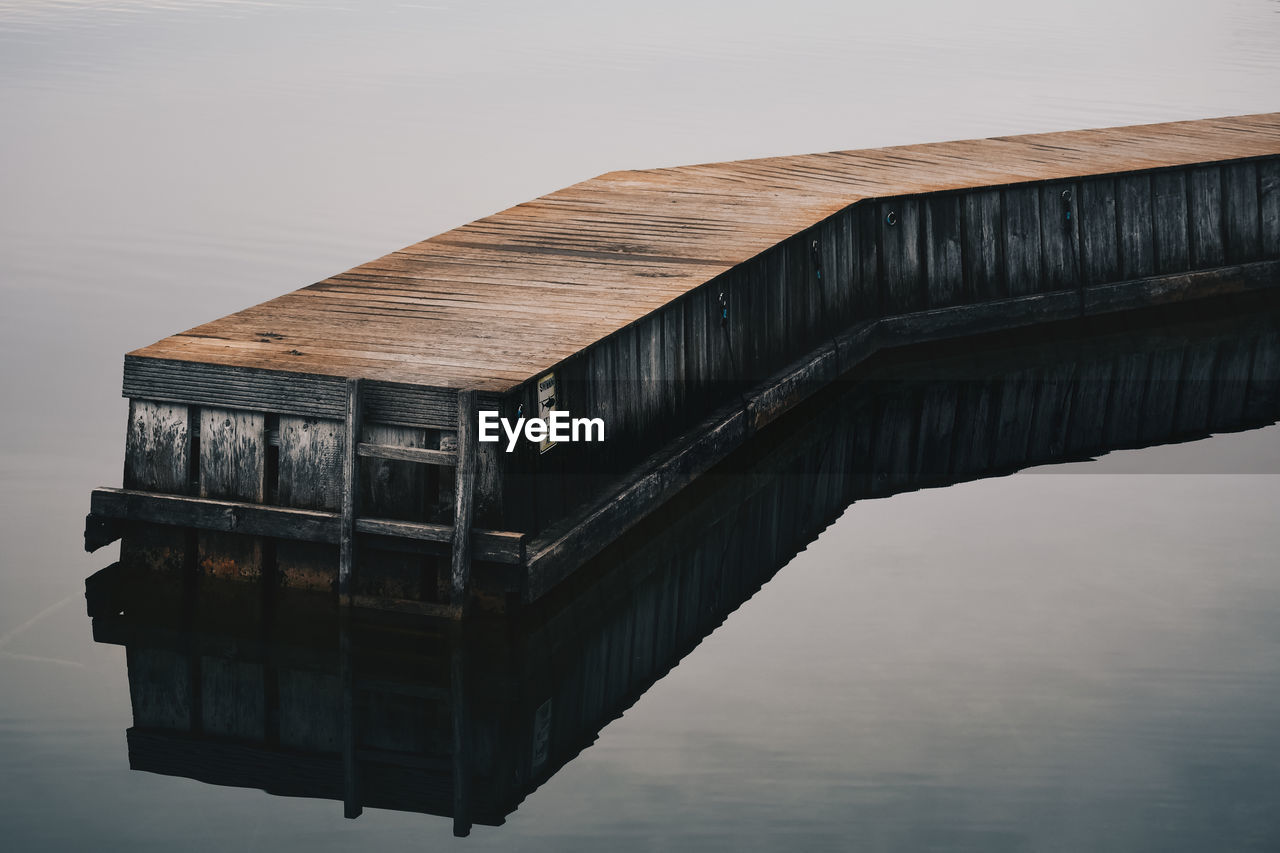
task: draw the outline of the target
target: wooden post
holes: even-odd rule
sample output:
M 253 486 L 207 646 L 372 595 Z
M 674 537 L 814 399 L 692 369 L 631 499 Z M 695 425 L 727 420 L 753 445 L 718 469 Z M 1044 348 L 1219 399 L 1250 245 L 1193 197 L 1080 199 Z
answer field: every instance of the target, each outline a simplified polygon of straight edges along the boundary
M 464 390 L 458 393 L 457 463 L 456 475 L 454 524 L 453 528 L 450 603 L 461 611 L 465 606 L 469 590 L 471 566 L 471 547 L 470 543 L 477 450 L 476 396 L 474 391 Z
M 338 584 L 340 603 L 344 606 L 350 606 L 352 599 L 352 578 L 355 560 L 355 526 L 359 489 L 357 444 L 359 444 L 362 425 L 359 379 L 348 379 L 346 385 L 347 398 L 346 404 L 342 470 L 342 486 L 339 570 Z

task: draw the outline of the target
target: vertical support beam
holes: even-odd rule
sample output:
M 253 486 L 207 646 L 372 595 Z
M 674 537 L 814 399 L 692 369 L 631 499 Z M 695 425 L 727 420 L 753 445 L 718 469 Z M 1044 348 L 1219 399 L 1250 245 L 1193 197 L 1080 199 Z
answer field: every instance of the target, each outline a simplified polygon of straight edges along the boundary
M 471 547 L 470 543 L 477 450 L 477 408 L 475 391 L 463 390 L 458 395 L 457 463 L 456 472 L 455 505 L 452 545 L 452 562 L 450 603 L 460 609 L 465 607 L 470 584 L 471 562 Z
M 340 603 L 344 606 L 349 606 L 352 599 L 352 580 L 355 558 L 355 524 L 359 487 L 357 446 L 360 440 L 362 424 L 360 390 L 360 380 L 352 378 L 346 381 L 347 394 L 343 446 L 339 573 L 338 584 Z

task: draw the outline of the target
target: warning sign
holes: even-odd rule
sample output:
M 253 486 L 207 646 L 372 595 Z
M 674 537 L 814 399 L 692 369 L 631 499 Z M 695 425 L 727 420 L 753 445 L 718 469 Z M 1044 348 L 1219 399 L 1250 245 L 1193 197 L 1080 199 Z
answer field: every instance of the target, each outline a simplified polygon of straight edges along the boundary
M 536 416 L 546 421 L 550 421 L 551 412 L 556 411 L 556 379 L 554 373 L 549 373 L 538 380 L 538 411 Z M 539 449 L 543 454 L 556 444 L 549 431 L 547 437 L 540 441 Z

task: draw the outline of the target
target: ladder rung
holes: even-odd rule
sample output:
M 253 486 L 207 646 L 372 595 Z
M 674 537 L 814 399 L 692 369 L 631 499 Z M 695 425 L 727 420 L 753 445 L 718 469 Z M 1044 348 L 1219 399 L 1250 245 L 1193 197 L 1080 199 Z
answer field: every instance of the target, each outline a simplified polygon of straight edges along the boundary
M 372 457 L 435 465 L 456 466 L 457 462 L 457 454 L 453 451 L 385 445 L 369 443 L 360 443 L 357 447 L 357 454 L 362 457 Z

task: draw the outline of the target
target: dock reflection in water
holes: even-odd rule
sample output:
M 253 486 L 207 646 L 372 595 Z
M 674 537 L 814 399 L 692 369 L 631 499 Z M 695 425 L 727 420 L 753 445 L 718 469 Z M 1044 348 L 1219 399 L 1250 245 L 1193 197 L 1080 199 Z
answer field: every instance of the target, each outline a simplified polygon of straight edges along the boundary
M 88 579 L 87 590 L 95 640 L 126 646 L 133 714 L 127 743 L 131 768 L 285 795 L 343 800 L 349 817 L 367 806 L 453 817 L 456 835 L 476 824 L 500 825 L 526 796 L 574 757 L 856 500 L 1006 473 L 1022 468 L 1274 423 L 1280 411 L 1280 310 L 1252 300 L 1234 310 L 1137 322 L 1134 318 L 1066 328 L 1047 341 L 1043 332 L 885 355 L 774 426 L 613 545 L 535 607 L 504 618 L 478 618 L 462 626 L 339 613 L 329 598 L 274 587 L 194 577 L 145 575 L 118 564 Z

